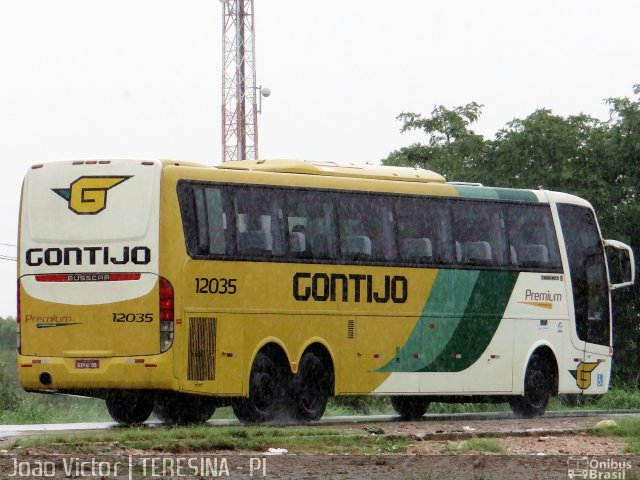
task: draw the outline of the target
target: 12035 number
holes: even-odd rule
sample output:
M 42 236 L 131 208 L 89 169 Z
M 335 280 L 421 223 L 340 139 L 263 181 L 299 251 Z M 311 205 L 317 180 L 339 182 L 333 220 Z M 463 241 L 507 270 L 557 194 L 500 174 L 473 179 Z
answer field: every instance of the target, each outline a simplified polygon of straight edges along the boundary
M 113 322 L 124 323 L 146 323 L 153 322 L 153 313 L 127 313 L 113 312 Z
M 196 293 L 205 294 L 227 294 L 234 295 L 237 291 L 236 283 L 237 279 L 233 278 L 209 278 L 201 277 L 196 279 Z

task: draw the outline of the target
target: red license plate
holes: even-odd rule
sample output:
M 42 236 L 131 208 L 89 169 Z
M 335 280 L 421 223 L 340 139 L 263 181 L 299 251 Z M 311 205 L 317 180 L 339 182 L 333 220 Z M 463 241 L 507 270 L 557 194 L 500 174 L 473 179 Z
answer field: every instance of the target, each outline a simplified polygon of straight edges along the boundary
M 99 367 L 99 360 L 97 359 L 80 359 L 82 360 L 77 360 L 75 361 L 75 365 L 76 369 L 98 369 Z

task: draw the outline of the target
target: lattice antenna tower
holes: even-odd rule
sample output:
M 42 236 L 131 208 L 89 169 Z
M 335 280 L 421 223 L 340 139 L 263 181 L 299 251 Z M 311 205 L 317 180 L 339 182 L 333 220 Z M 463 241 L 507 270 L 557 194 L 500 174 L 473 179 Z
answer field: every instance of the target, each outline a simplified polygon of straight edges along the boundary
M 223 161 L 258 158 L 258 128 L 257 117 L 258 113 L 257 97 L 259 93 L 256 84 L 254 12 L 253 0 L 220 0 L 223 5 L 223 87 L 222 126 Z

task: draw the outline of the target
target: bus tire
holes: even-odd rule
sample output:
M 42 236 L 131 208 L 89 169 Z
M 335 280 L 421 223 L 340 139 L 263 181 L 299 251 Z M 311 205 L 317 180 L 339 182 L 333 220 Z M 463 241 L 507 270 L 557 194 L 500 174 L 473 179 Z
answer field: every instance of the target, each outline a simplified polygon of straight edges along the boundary
M 108 412 L 114 421 L 120 424 L 127 425 L 141 424 L 147 420 L 151 414 L 153 409 L 153 395 L 149 392 L 135 392 L 118 392 L 108 395 L 105 400 Z
M 293 391 L 294 407 L 293 414 L 296 419 L 304 421 L 317 420 L 321 418 L 325 411 L 332 388 L 333 374 L 331 366 L 313 351 L 306 351 L 303 355 L 300 362 L 297 374 L 293 378 Z
M 272 421 L 285 411 L 285 398 L 288 387 L 287 377 L 283 367 L 278 365 L 270 356 L 263 352 L 259 352 L 256 356 L 251 369 L 249 381 L 249 396 L 236 399 L 232 404 L 232 408 L 239 421 L 246 423 L 260 423 Z
M 428 397 L 422 396 L 392 396 L 390 399 L 391 405 L 400 417 L 405 420 L 415 420 L 421 418 L 426 412 L 430 404 Z
M 164 392 L 156 397 L 154 412 L 159 419 L 164 423 L 170 425 L 180 425 L 199 424 L 207 422 L 214 413 L 216 406 L 215 399 L 208 397 L 170 392 Z
M 519 418 L 534 418 L 543 415 L 548 404 L 553 388 L 550 382 L 553 377 L 552 369 L 548 362 L 540 355 L 533 355 L 529 362 L 525 375 L 524 386 L 524 392 L 522 396 L 514 396 L 509 398 L 509 402 L 514 415 Z

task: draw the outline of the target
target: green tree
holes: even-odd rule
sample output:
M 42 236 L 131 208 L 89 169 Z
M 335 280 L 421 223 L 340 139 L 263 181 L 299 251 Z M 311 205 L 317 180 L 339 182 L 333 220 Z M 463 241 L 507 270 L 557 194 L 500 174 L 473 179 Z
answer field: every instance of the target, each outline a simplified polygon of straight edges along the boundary
M 17 327 L 15 319 L 11 318 L 4 319 L 0 318 L 0 351 L 10 351 L 15 354 L 16 348 L 16 337 Z
M 428 141 L 426 145 L 416 144 L 393 152 L 382 162 L 387 165 L 410 166 L 430 169 L 442 174 L 450 180 L 456 179 L 461 175 L 469 175 L 477 171 L 483 155 L 484 139 L 468 127 L 480 117 L 482 105 L 473 102 L 466 105 L 449 109 L 443 106 L 436 106 L 429 117 L 424 117 L 420 114 L 409 112 L 402 113 L 396 118 L 402 122 L 401 132 L 417 130 L 425 131 Z
M 640 273 L 640 87 L 640 83 L 633 86 L 634 98 L 611 98 L 606 101 L 610 107 L 609 136 L 607 146 L 608 160 L 617 174 L 612 186 L 619 194 L 619 201 L 611 204 L 606 209 L 609 213 L 603 227 L 605 234 L 629 243 L 633 248 L 636 255 L 636 272 Z M 613 292 L 618 322 L 614 331 L 614 365 L 619 378 L 626 383 L 640 387 L 640 371 L 637 364 L 638 354 L 640 347 L 640 297 L 637 293 L 637 285 L 633 289 Z
M 0 410 L 14 410 L 19 404 L 20 398 L 17 392 L 17 388 L 15 374 L 11 374 L 11 370 L 3 360 L 7 361 L 15 358 L 16 352 L 16 324 L 15 320 L 11 318 L 5 319 L 0 318 Z

